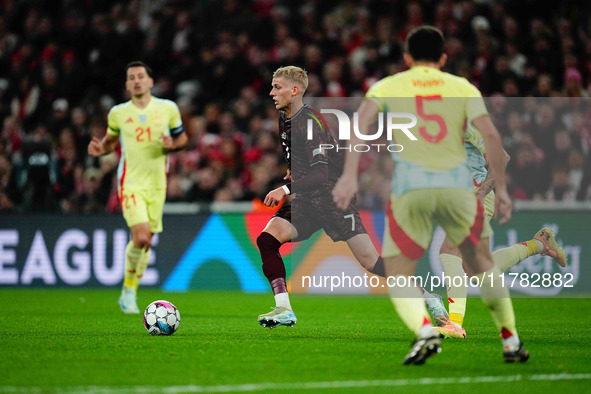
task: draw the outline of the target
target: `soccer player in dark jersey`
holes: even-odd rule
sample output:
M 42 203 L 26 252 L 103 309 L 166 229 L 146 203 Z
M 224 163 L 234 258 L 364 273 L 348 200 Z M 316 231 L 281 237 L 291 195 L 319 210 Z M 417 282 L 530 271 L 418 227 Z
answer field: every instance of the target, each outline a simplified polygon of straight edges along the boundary
M 365 269 L 377 275 L 384 276 L 383 261 L 368 235 L 360 218 L 355 200 L 345 212 L 338 209 L 332 199 L 331 191 L 342 172 L 345 157 L 334 149 L 326 150 L 321 148 L 322 144 L 337 145 L 326 126 L 321 115 L 308 106 L 303 104 L 302 97 L 308 85 L 308 76 L 302 68 L 291 66 L 278 68 L 273 75 L 271 95 L 279 112 L 279 130 L 283 152 L 288 165 L 288 171 L 285 178 L 289 183 L 268 193 L 263 203 L 268 206 L 276 206 L 288 195 L 294 192 L 293 198 L 278 210 L 258 237 L 257 242 L 261 255 L 263 271 L 270 283 L 276 300 L 276 307 L 270 312 L 259 316 L 258 321 L 262 326 L 272 328 L 279 325 L 292 326 L 298 321 L 290 304 L 286 283 L 286 271 L 279 249 L 282 244 L 292 241 L 303 241 L 322 228 L 333 241 L 346 241 L 354 256 Z M 311 138 L 308 138 L 308 120 L 311 120 L 313 130 Z

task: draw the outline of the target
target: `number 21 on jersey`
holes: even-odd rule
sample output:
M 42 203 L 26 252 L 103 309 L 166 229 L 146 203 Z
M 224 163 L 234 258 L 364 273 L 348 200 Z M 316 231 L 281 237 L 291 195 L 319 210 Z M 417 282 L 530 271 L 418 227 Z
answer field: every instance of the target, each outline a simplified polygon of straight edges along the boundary
M 151 142 L 151 132 L 149 127 L 145 129 L 141 127 L 137 127 L 135 131 L 136 135 L 136 141 L 138 142 L 142 142 L 146 140 Z M 146 134 L 146 136 L 143 135 Z

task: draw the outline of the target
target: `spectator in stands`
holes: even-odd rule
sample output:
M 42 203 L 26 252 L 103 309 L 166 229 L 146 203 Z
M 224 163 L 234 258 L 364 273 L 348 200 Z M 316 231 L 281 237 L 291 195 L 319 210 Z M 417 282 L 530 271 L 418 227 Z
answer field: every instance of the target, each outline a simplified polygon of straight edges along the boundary
M 32 134 L 23 141 L 22 150 L 22 158 L 24 170 L 23 182 L 23 203 L 25 211 L 50 211 L 56 208 L 56 200 L 54 200 L 54 188 L 56 180 L 56 165 L 54 157 L 55 153 L 52 147 L 47 129 L 41 125 L 36 127 Z
M 570 67 L 565 70 L 564 76 L 564 89 L 563 94 L 567 97 L 588 97 L 587 92 L 583 89 L 582 82 L 582 78 L 581 74 L 575 67 Z
M 509 163 L 509 172 L 511 175 L 515 189 L 521 189 L 520 194 L 524 195 L 529 199 L 540 199 L 547 186 L 545 181 L 545 177 L 542 165 L 535 160 L 534 146 L 524 143 L 518 146 L 516 158 Z
M 100 170 L 95 168 L 89 168 L 84 171 L 84 188 L 82 194 L 77 195 L 74 201 L 73 211 L 78 213 L 85 214 L 101 213 L 105 212 L 106 199 L 100 188 L 102 178 L 102 174 Z
M 549 201 L 574 201 L 576 194 L 574 189 L 569 182 L 569 169 L 567 163 L 559 162 L 554 167 L 552 171 L 552 182 L 546 193 L 546 199 Z
M 491 116 L 499 118 L 504 140 L 513 158 L 513 179 L 518 186 L 523 174 L 517 165 L 519 151 L 528 152 L 521 165 L 539 167 L 556 155 L 570 162 L 571 149 L 579 150 L 587 164 L 591 147 L 591 112 L 585 102 L 568 100 L 569 107 L 525 97 L 522 108 L 515 108 L 508 96 L 586 97 L 591 78 L 591 36 L 586 19 L 568 19 L 542 1 L 518 2 L 429 1 L 406 3 L 381 0 L 359 3 L 342 0 L 334 2 L 205 2 L 198 8 L 181 1 L 160 10 L 156 5 L 138 7 L 134 2 L 83 2 L 57 2 L 50 14 L 41 13 L 34 2 L 16 2 L 16 7 L 0 7 L 0 154 L 10 164 L 15 210 L 33 209 L 35 197 L 45 202 L 35 209 L 47 210 L 60 206 L 71 212 L 76 195 L 82 193 L 85 169 L 102 167 L 101 161 L 86 154 L 86 146 L 92 136 L 103 137 L 106 116 L 113 103 L 126 100 L 118 70 L 131 58 L 141 58 L 152 64 L 159 78 L 154 87 L 179 104 L 190 141 L 190 152 L 170 168 L 170 180 L 177 176 L 183 200 L 212 201 L 220 188 L 219 198 L 245 199 L 256 193 L 250 188 L 257 163 L 268 154 L 279 154 L 275 109 L 267 105 L 265 82 L 280 63 L 297 63 L 309 72 L 308 97 L 363 95 L 372 82 L 405 68 L 401 58 L 401 43 L 409 29 L 424 22 L 440 27 L 448 37 L 446 70 L 468 79 L 493 98 Z M 39 127 L 49 132 L 43 151 L 49 159 L 44 180 L 49 195 L 41 197 L 34 182 L 16 182 L 38 172 L 30 166 L 31 146 Z M 109 190 L 109 211 L 119 210 L 111 172 L 103 174 L 102 185 Z M 528 198 L 544 196 L 549 185 L 532 187 L 539 181 L 525 178 Z M 62 148 L 60 135 L 66 127 L 73 131 L 76 154 Z M 569 3 L 573 11 L 586 16 L 588 7 L 580 2 Z M 567 128 L 571 147 L 558 151 L 557 144 L 566 141 L 563 129 Z M 587 182 L 591 171 L 571 169 L 571 174 L 582 174 L 581 183 Z M 578 189 L 578 198 L 590 199 L 586 186 Z M 545 9 L 541 17 L 530 16 L 532 9 Z M 379 204 L 368 197 L 369 205 Z M 46 15 L 59 15 L 59 21 Z M 0 193 L 8 194 L 4 185 Z

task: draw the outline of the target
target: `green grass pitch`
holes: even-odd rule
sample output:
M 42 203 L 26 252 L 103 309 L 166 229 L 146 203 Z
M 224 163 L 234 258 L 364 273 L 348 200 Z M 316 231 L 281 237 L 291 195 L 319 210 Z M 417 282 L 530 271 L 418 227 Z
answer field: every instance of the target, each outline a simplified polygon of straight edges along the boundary
M 257 315 L 268 311 L 274 302 L 271 294 L 252 295 L 235 292 L 190 292 L 181 294 L 141 289 L 137 299 L 141 309 L 156 299 L 168 299 L 179 308 L 181 315 L 180 329 L 171 337 L 151 337 L 143 327 L 141 315 L 123 315 L 117 306 L 118 290 L 0 290 L 3 321 L 0 337 L 0 392 L 194 392 L 358 392 L 381 393 L 403 390 L 407 392 L 474 392 L 485 391 L 530 393 L 559 392 L 590 392 L 591 363 L 589 299 L 513 299 L 520 336 L 532 356 L 527 364 L 503 364 L 501 344 L 488 313 L 479 298 L 469 298 L 466 320 L 467 340 L 443 340 L 443 352 L 422 366 L 401 366 L 400 362 L 409 350 L 412 336 L 396 315 L 387 298 L 291 298 L 300 322 L 293 328 L 281 327 L 271 330 L 260 327 L 256 322 Z

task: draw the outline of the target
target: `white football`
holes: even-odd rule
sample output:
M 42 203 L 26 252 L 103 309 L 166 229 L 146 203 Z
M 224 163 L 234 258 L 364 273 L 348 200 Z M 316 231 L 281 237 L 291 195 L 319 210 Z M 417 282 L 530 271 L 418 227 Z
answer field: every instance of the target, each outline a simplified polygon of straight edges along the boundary
M 143 319 L 146 330 L 152 335 L 171 335 L 178 329 L 180 322 L 180 314 L 178 310 L 171 302 L 164 300 L 159 300 L 151 303 L 145 310 Z

